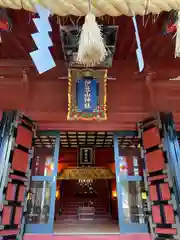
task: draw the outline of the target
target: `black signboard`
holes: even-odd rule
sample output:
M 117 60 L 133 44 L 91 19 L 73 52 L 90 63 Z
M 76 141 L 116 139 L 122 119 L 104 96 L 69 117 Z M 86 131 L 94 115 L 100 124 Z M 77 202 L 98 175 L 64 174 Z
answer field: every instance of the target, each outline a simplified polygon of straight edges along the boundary
M 79 165 L 93 165 L 94 163 L 94 149 L 90 147 L 82 147 L 80 148 L 79 149 L 79 154 L 78 161 Z

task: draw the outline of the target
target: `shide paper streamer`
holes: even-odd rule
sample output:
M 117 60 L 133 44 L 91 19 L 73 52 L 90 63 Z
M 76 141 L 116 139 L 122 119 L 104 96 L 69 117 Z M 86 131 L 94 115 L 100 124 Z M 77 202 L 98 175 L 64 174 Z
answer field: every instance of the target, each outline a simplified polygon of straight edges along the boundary
M 35 4 L 35 6 L 36 10 L 39 15 L 39 18 L 34 18 L 33 21 L 39 33 L 35 33 L 31 35 L 38 49 L 30 53 L 30 55 L 39 73 L 40 74 L 41 74 L 51 69 L 56 66 L 56 65 L 49 50 L 49 47 L 53 46 L 52 40 L 50 39 L 49 34 L 52 30 L 49 20 L 50 12 L 49 10 L 38 4 Z M 101 42 L 101 37 L 99 37 L 97 42 L 101 43 L 102 47 L 103 51 L 103 55 L 102 59 L 97 58 L 100 60 L 94 59 L 96 54 L 93 54 L 93 60 L 92 57 L 89 59 L 85 59 L 81 56 L 85 56 L 82 54 L 80 54 L 80 49 L 84 51 L 85 49 L 86 54 L 84 55 L 87 55 L 87 47 L 88 43 L 85 48 L 85 44 L 83 48 L 80 43 L 79 47 L 78 54 L 79 57 L 78 60 L 85 65 L 90 67 L 90 65 L 94 65 L 98 64 L 101 59 L 101 62 L 104 57 L 106 52 L 105 47 L 103 41 Z M 135 35 L 137 44 L 137 48 L 136 52 L 139 69 L 139 72 L 142 72 L 144 68 L 144 61 L 141 46 L 136 19 L 134 13 L 132 18 L 134 26 L 135 31 Z M 95 16 L 93 16 L 93 26 L 98 25 L 95 21 Z M 81 35 L 81 42 L 79 43 L 86 42 L 83 40 L 82 42 L 82 32 Z M 88 49 L 94 53 L 93 48 Z M 90 36 L 88 35 L 86 30 L 86 38 L 88 39 L 87 35 Z M 90 5 L 91 5 L 91 1 L 89 0 Z M 95 28 L 91 26 L 92 30 L 93 29 Z M 95 42 L 93 39 L 92 43 Z M 93 37 L 95 37 L 94 34 Z M 88 17 L 90 16 L 89 14 Z M 99 56 L 101 55 L 100 53 Z
M 56 65 L 54 61 L 50 52 L 49 47 L 53 46 L 52 40 L 50 38 L 49 34 L 52 30 L 49 20 L 50 12 L 49 10 L 38 4 L 35 4 L 35 6 L 36 10 L 39 15 L 39 18 L 34 18 L 33 21 L 38 31 L 38 32 L 31 35 L 38 49 L 30 53 L 30 55 L 36 67 L 38 72 L 41 74 L 55 67 Z
M 131 5 L 129 1 L 125 2 L 127 3 L 130 15 L 131 13 L 132 15 L 132 19 L 134 27 L 136 40 L 137 44 L 136 54 L 138 63 L 139 71 L 140 72 L 142 72 L 144 68 L 144 61 L 143 54 L 142 52 L 140 39 L 139 34 L 136 18 L 135 14 L 131 7 Z M 149 3 L 149 2 L 148 0 L 147 9 L 144 11 L 147 12 Z
M 177 33 L 176 31 L 176 36 L 175 51 L 175 58 L 178 57 L 180 57 L 180 11 L 178 11 L 177 14 L 178 18 L 176 23 Z
M 136 55 L 137 57 L 139 69 L 139 72 L 142 72 L 144 68 L 144 61 L 142 52 L 140 39 L 137 25 L 136 18 L 134 15 L 132 18 L 134 26 L 135 32 L 135 34 L 137 45 Z

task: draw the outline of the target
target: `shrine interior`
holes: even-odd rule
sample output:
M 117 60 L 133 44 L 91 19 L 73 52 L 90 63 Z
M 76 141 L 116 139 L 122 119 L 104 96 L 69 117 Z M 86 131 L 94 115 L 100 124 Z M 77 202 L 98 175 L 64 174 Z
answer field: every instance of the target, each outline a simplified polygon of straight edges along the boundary
M 60 151 L 58 163 L 58 173 L 56 181 L 56 199 L 54 199 L 55 210 L 54 219 L 54 233 L 59 234 L 74 234 L 93 233 L 118 234 L 120 225 L 118 221 L 118 214 L 115 171 L 114 143 L 114 136 L 112 132 L 62 132 L 60 136 Z M 144 189 L 144 182 L 122 182 L 123 189 L 123 193 L 121 201 L 123 201 L 123 208 L 122 210 L 127 222 L 138 223 L 144 223 L 146 220 L 145 212 L 146 202 L 146 197 L 143 197 Z M 27 223 L 47 223 L 49 218 L 49 208 L 51 207 L 50 184 L 36 181 L 31 182 L 31 191 L 32 205 L 28 217 Z M 37 136 L 34 140 L 34 156 L 32 168 L 32 176 L 50 176 L 54 167 L 53 158 L 52 154 L 55 142 L 55 138 L 50 136 Z M 142 167 L 139 150 L 139 138 L 136 136 L 118 137 L 119 148 L 124 159 L 124 165 L 120 166 L 120 171 L 132 176 L 142 176 Z

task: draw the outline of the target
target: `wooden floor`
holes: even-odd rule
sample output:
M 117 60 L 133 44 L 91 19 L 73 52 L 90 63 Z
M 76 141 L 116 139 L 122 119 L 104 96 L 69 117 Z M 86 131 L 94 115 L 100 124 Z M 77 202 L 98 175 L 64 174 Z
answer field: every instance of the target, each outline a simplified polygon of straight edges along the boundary
M 117 223 L 113 222 L 109 222 L 99 223 L 91 221 L 91 223 L 88 221 L 87 223 L 71 222 L 72 223 L 67 222 L 67 223 L 64 222 L 63 224 L 57 223 L 54 224 L 54 233 L 52 234 L 25 234 L 24 236 L 24 240 L 152 240 L 152 239 L 149 234 L 119 234 L 119 227 Z
M 121 234 L 115 235 L 102 235 L 87 235 L 89 234 L 83 235 L 62 235 L 44 234 L 25 234 L 24 239 L 25 240 L 152 240 L 152 239 L 149 234 L 125 234 L 119 235 Z
M 54 233 L 57 234 L 65 235 L 68 234 L 119 234 L 120 230 L 119 229 L 119 225 L 117 222 L 109 221 L 104 222 L 88 221 L 81 221 L 83 222 L 79 222 L 63 223 L 64 224 L 56 223 L 54 225 Z

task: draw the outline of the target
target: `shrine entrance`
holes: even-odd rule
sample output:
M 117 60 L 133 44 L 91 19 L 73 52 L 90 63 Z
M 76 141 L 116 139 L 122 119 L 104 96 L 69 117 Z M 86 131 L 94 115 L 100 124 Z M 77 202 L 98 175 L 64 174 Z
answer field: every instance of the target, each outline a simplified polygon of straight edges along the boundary
M 61 149 L 59 157 L 59 167 L 57 179 L 56 209 L 55 212 L 54 232 L 57 234 L 109 234 L 117 234 L 130 231 L 140 233 L 147 233 L 146 221 L 147 217 L 144 213 L 144 207 L 146 207 L 146 199 L 142 199 L 142 193 L 145 191 L 143 182 L 139 182 L 142 180 L 142 162 L 140 156 L 140 149 L 138 148 L 139 140 L 136 132 L 129 132 L 129 136 L 124 135 L 128 133 L 119 132 L 116 136 L 111 132 L 61 132 Z M 118 141 L 118 150 L 121 149 L 121 158 L 124 160 L 119 163 L 119 173 L 129 177 L 128 179 L 123 178 L 121 183 L 123 187 L 120 194 L 121 202 L 123 211 L 119 209 L 117 198 L 117 189 L 115 165 L 116 141 Z M 129 178 L 132 182 L 128 182 Z
M 138 131 L 130 131 L 113 133 L 107 132 L 72 132 L 46 131 L 36 131 L 35 123 L 17 111 L 3 113 L 1 124 L 1 137 L 0 141 L 1 153 L 1 161 L 3 168 L 0 169 L 0 212 L 1 216 L 0 233 L 3 239 L 22 239 L 24 233 L 54 233 L 57 219 L 63 217 L 63 205 L 57 205 L 64 199 L 67 203 L 67 196 L 74 194 L 73 197 L 80 199 L 90 196 L 96 198 L 102 187 L 107 191 L 107 204 L 109 216 L 114 217 L 116 222 L 118 218 L 118 233 L 146 233 L 151 232 L 153 239 L 158 237 L 162 239 L 179 239 L 179 219 L 180 213 L 179 209 L 180 183 L 179 174 L 180 152 L 173 120 L 171 114 L 161 113 L 156 118 L 152 118 L 138 124 Z M 87 213 L 95 207 L 88 201 L 88 205 L 78 206 L 77 217 L 83 217 L 85 206 Z M 99 228 L 99 233 L 104 235 L 103 229 Z M 91 168 L 84 174 L 82 169 Z M 98 147 L 93 146 L 93 142 L 99 143 Z M 73 184 L 78 186 L 73 193 Z M 107 149 L 103 154 L 102 150 L 105 145 Z M 88 191 L 81 190 L 88 185 Z M 82 144 L 76 144 L 79 140 Z M 79 173 L 76 168 L 80 168 Z

